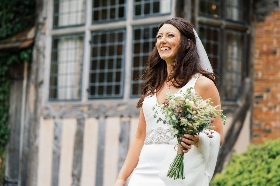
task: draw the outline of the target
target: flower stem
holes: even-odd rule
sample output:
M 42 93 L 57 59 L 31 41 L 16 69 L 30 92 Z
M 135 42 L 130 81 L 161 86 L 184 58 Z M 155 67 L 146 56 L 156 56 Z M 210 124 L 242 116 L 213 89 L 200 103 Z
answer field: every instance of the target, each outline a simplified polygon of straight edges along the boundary
M 183 157 L 184 159 L 184 154 L 177 154 L 175 158 L 171 164 L 168 171 L 167 176 L 171 178 L 178 179 L 185 179 L 184 174 L 184 164 Z

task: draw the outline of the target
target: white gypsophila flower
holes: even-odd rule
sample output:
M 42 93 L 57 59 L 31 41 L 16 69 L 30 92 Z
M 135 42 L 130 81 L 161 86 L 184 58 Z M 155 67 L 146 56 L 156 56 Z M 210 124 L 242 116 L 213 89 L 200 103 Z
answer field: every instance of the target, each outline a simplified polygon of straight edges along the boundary
M 189 101 L 189 104 L 192 106 L 190 107 L 195 107 L 195 105 L 194 101 Z
M 171 108 L 175 107 L 176 103 L 175 99 L 172 99 L 168 101 L 170 107 L 173 107 Z
M 192 124 L 188 121 L 189 120 L 185 118 L 181 118 L 180 126 L 181 125 L 182 126 L 186 126 L 186 127 Z
M 185 98 L 185 103 L 188 104 L 189 104 L 190 100 L 187 98 L 186 100 Z
M 170 132 L 172 136 L 177 136 L 178 134 L 178 130 L 174 129 L 175 128 L 170 128 Z

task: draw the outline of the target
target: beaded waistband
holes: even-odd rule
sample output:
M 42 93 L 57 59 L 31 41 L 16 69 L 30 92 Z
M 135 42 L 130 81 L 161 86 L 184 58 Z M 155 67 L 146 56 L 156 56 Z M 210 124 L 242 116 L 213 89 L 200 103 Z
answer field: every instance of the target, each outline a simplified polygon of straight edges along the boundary
M 161 127 L 157 127 L 159 128 L 151 129 L 151 130 L 147 132 L 145 141 L 144 142 L 145 145 L 156 144 L 169 144 L 169 143 L 174 137 L 171 135 L 170 130 L 171 129 L 165 129 Z

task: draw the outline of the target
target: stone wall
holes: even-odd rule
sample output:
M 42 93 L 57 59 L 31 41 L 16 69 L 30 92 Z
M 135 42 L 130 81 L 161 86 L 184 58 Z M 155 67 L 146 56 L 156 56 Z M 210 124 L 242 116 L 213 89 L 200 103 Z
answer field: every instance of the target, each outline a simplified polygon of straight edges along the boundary
M 252 143 L 260 143 L 267 139 L 274 139 L 280 137 L 280 11 L 274 11 L 269 15 L 265 18 L 263 22 L 256 23 L 255 27 L 254 66 L 254 89 L 253 120 L 252 132 L 253 136 Z

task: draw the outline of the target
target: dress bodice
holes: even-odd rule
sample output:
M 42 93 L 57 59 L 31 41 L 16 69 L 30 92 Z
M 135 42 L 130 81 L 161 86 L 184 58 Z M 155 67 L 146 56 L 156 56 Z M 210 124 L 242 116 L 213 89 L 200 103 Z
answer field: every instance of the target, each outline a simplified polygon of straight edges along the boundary
M 146 137 L 145 144 L 171 144 L 176 144 L 176 139 L 175 142 L 169 131 L 169 126 L 161 121 L 157 121 L 159 117 L 160 118 L 164 118 L 164 116 L 160 110 L 159 108 L 160 104 L 157 99 L 156 93 L 152 94 L 154 95 L 148 96 L 144 99 L 142 107 L 146 123 Z M 186 89 L 192 87 L 193 89 L 196 82 L 196 81 L 199 76 L 199 74 L 197 74 L 192 77 L 190 81 L 176 92 L 175 95 L 185 91 Z M 156 111 L 157 113 L 157 117 L 154 117 L 155 113 Z
M 177 139 L 173 137 L 169 131 L 169 125 L 165 124 L 161 121 L 157 122 L 157 118 L 153 117 L 156 111 L 158 116 L 164 119 L 163 115 L 160 111 L 156 94 L 154 94 L 144 99 L 142 107 L 146 123 L 146 138 L 140 154 L 138 164 L 134 170 L 129 182 L 129 186 L 173 186 L 208 186 L 213 175 L 218 154 L 220 141 L 219 132 L 211 131 L 213 137 L 209 138 L 205 132 L 199 132 L 199 140 L 198 147 L 194 146 L 186 153 L 184 155 L 184 172 L 186 179 L 175 179 L 167 177 L 167 172 L 177 153 L 175 149 L 177 143 Z M 175 94 L 179 95 L 187 89 L 194 86 L 199 75 L 194 75 L 192 79 Z

